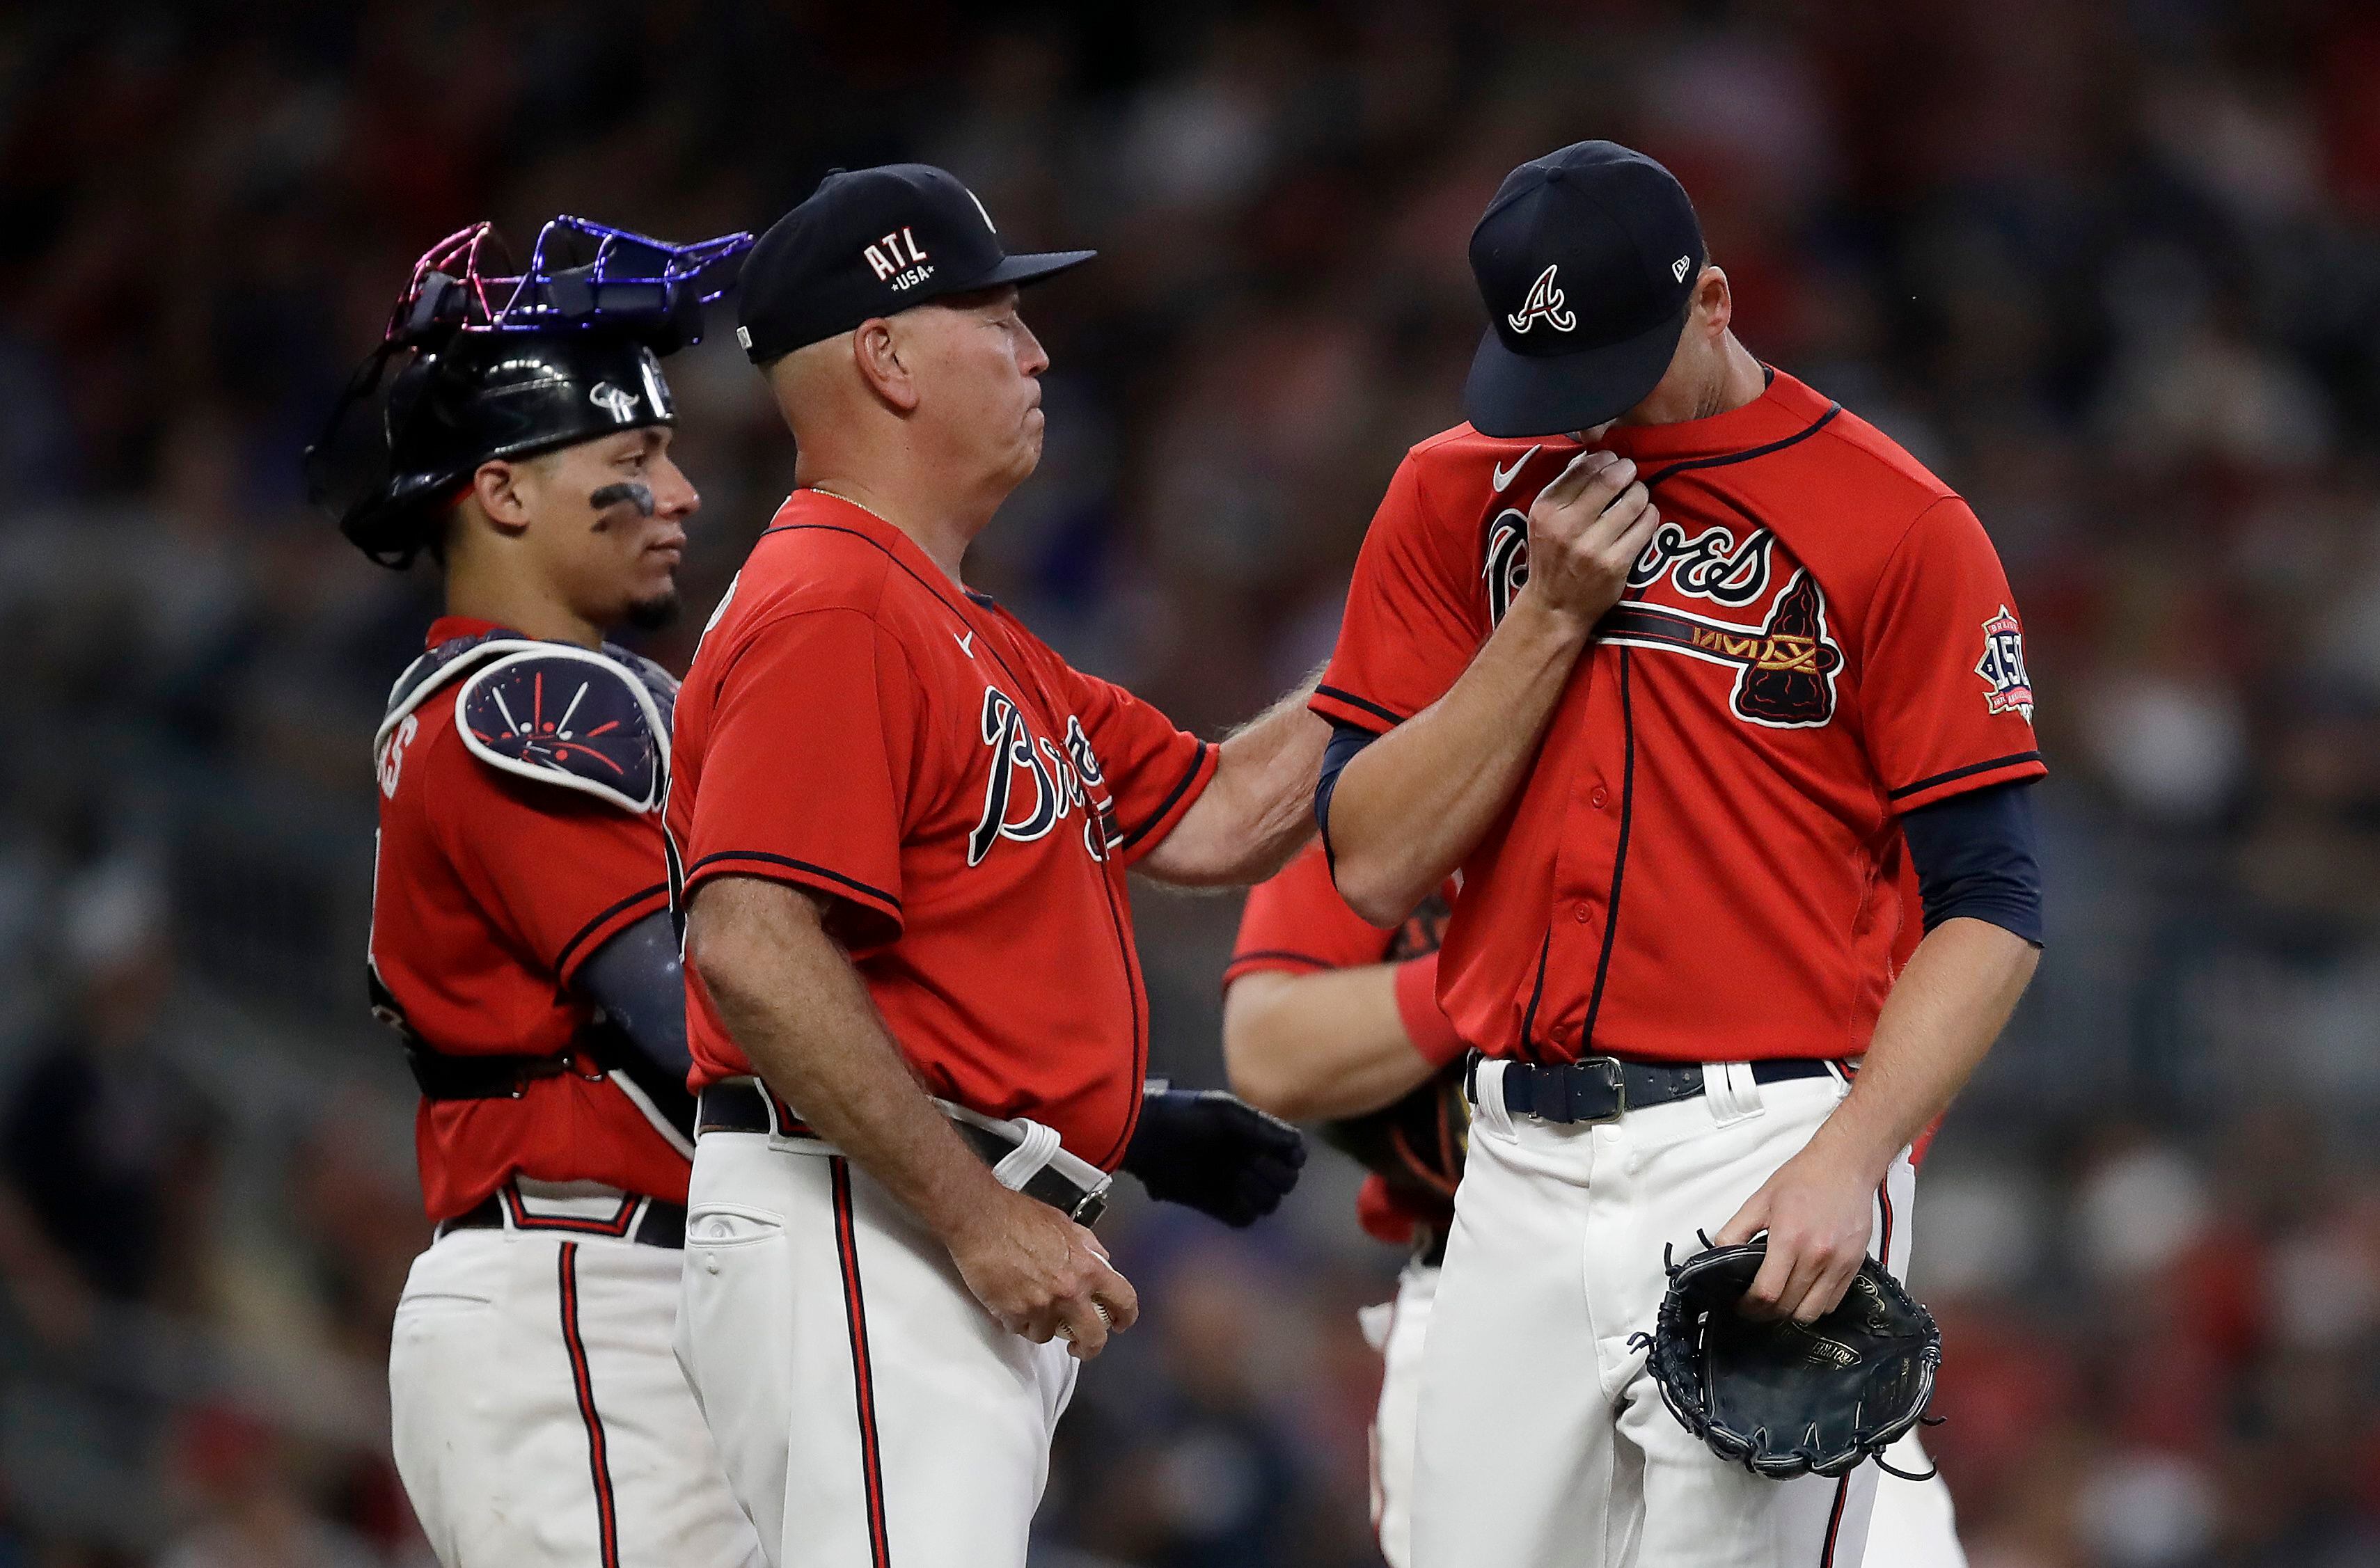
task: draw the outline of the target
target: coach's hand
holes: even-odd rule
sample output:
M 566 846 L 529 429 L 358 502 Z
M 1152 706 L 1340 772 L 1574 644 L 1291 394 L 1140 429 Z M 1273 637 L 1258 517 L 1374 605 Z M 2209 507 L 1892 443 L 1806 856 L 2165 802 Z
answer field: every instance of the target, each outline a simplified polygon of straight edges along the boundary
M 1522 592 L 1538 597 L 1548 608 L 1579 618 L 1588 627 L 1621 598 L 1630 570 L 1650 541 L 1658 515 L 1632 461 L 1597 449 L 1580 453 L 1536 497 L 1528 513 L 1529 542 L 1528 579 Z
M 1815 1142 L 1779 1169 L 1711 1239 L 1722 1247 L 1748 1241 L 1765 1229 L 1768 1235 L 1766 1260 L 1742 1300 L 1742 1312 L 1752 1319 L 1773 1320 L 1790 1317 L 1806 1325 L 1836 1307 L 1865 1257 L 1874 1222 L 1873 1203 L 1880 1176 L 1852 1167 L 1833 1147 Z
M 1137 1297 L 1133 1286 L 1111 1265 L 1105 1249 L 1092 1234 L 1045 1203 L 997 1185 L 963 1231 L 949 1240 L 953 1258 L 970 1291 L 1005 1329 L 1039 1343 L 1062 1334 L 1077 1359 L 1097 1356 L 1111 1333 L 1130 1328 L 1137 1317 Z

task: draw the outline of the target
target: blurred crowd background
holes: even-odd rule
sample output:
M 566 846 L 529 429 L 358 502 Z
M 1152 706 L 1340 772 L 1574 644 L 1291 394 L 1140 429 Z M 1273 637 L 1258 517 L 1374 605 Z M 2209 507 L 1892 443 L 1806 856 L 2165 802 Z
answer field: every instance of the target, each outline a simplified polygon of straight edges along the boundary
M 2039 981 L 1925 1171 L 1912 1277 L 1948 1331 L 1937 1448 L 1978 1568 L 2336 1568 L 2380 1558 L 2380 12 L 2321 0 L 1905 0 L 1115 6 L 443 2 L 67 6 L 0 8 L 0 1568 L 426 1563 L 385 1450 L 384 1340 L 423 1223 L 409 1153 L 411 1087 L 361 988 L 374 806 L 367 736 L 435 605 L 432 582 L 371 568 L 302 504 L 295 461 L 423 248 L 483 215 L 522 242 L 562 210 L 683 240 L 768 223 L 832 167 L 920 156 L 968 178 L 1017 246 L 1095 244 L 1102 260 L 1027 299 L 1051 353 L 1048 457 L 977 550 L 972 574 L 1066 652 L 1208 733 L 1254 712 L 1327 650 L 1356 542 L 1402 448 L 1449 423 L 1481 316 L 1463 262 L 1468 228 L 1512 164 L 1587 135 L 1621 139 L 1665 159 L 1694 192 L 1751 347 L 1884 426 L 1967 494 L 1998 540 L 2027 619 L 2045 748 L 2051 941 Z M 1325 1154 L 1284 1218 L 1248 1235 L 1135 1206 L 1109 1227 L 1150 1312 L 1083 1380 L 1042 1516 L 1046 1568 L 1334 1568 L 1368 1562 L 1364 1432 L 1378 1372 L 1354 1321 L 1399 1261 L 1354 1229 L 1352 1169 Z M 684 460 L 707 499 L 686 569 L 687 625 L 648 644 L 673 664 L 790 480 L 791 448 L 725 330 L 674 364 Z M 1138 894 L 1162 1071 L 1214 1082 L 1220 974 L 1238 900 Z

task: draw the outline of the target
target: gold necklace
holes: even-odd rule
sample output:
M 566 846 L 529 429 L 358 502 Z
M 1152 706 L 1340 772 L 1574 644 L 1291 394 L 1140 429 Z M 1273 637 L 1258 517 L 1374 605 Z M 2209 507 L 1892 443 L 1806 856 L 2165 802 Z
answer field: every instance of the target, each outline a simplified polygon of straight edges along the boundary
M 906 534 L 905 530 L 880 513 L 858 501 L 821 485 L 813 484 L 805 487 L 818 493 L 824 494 L 856 507 L 882 522 L 888 527 Z M 951 579 L 966 592 L 965 582 L 953 573 Z
M 814 484 L 807 488 L 850 504 L 892 526 L 891 520 L 865 504 L 821 485 Z

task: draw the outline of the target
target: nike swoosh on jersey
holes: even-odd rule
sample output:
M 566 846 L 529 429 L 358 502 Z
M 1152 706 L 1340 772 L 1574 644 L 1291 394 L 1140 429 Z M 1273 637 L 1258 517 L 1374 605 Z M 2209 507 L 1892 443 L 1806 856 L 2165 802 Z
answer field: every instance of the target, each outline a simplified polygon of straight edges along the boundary
M 1532 447 L 1513 461 L 1509 468 L 1499 466 L 1494 468 L 1491 475 L 1492 492 L 1500 494 L 1508 487 L 1529 460 L 1543 447 L 1539 444 Z
M 973 657 L 971 644 L 975 633 L 971 629 L 964 635 L 955 632 L 952 634 L 965 655 L 971 659 Z

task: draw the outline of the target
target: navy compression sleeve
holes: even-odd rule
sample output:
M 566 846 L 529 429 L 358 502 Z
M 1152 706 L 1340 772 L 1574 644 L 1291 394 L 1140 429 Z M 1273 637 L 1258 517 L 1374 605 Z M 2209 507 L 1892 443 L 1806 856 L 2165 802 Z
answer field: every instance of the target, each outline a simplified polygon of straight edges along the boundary
M 2043 943 L 2042 889 L 2031 792 L 2032 780 L 1982 788 L 1922 807 L 1902 816 L 1902 827 L 1920 885 L 1925 929 L 1929 932 L 1947 918 L 1968 917 L 1999 926 L 2037 947 Z
M 1332 735 L 1323 757 L 1315 796 L 1315 816 L 1328 858 L 1333 858 L 1330 841 L 1329 808 L 1341 772 L 1358 752 L 1379 737 L 1375 733 L 1341 721 L 1332 721 Z

